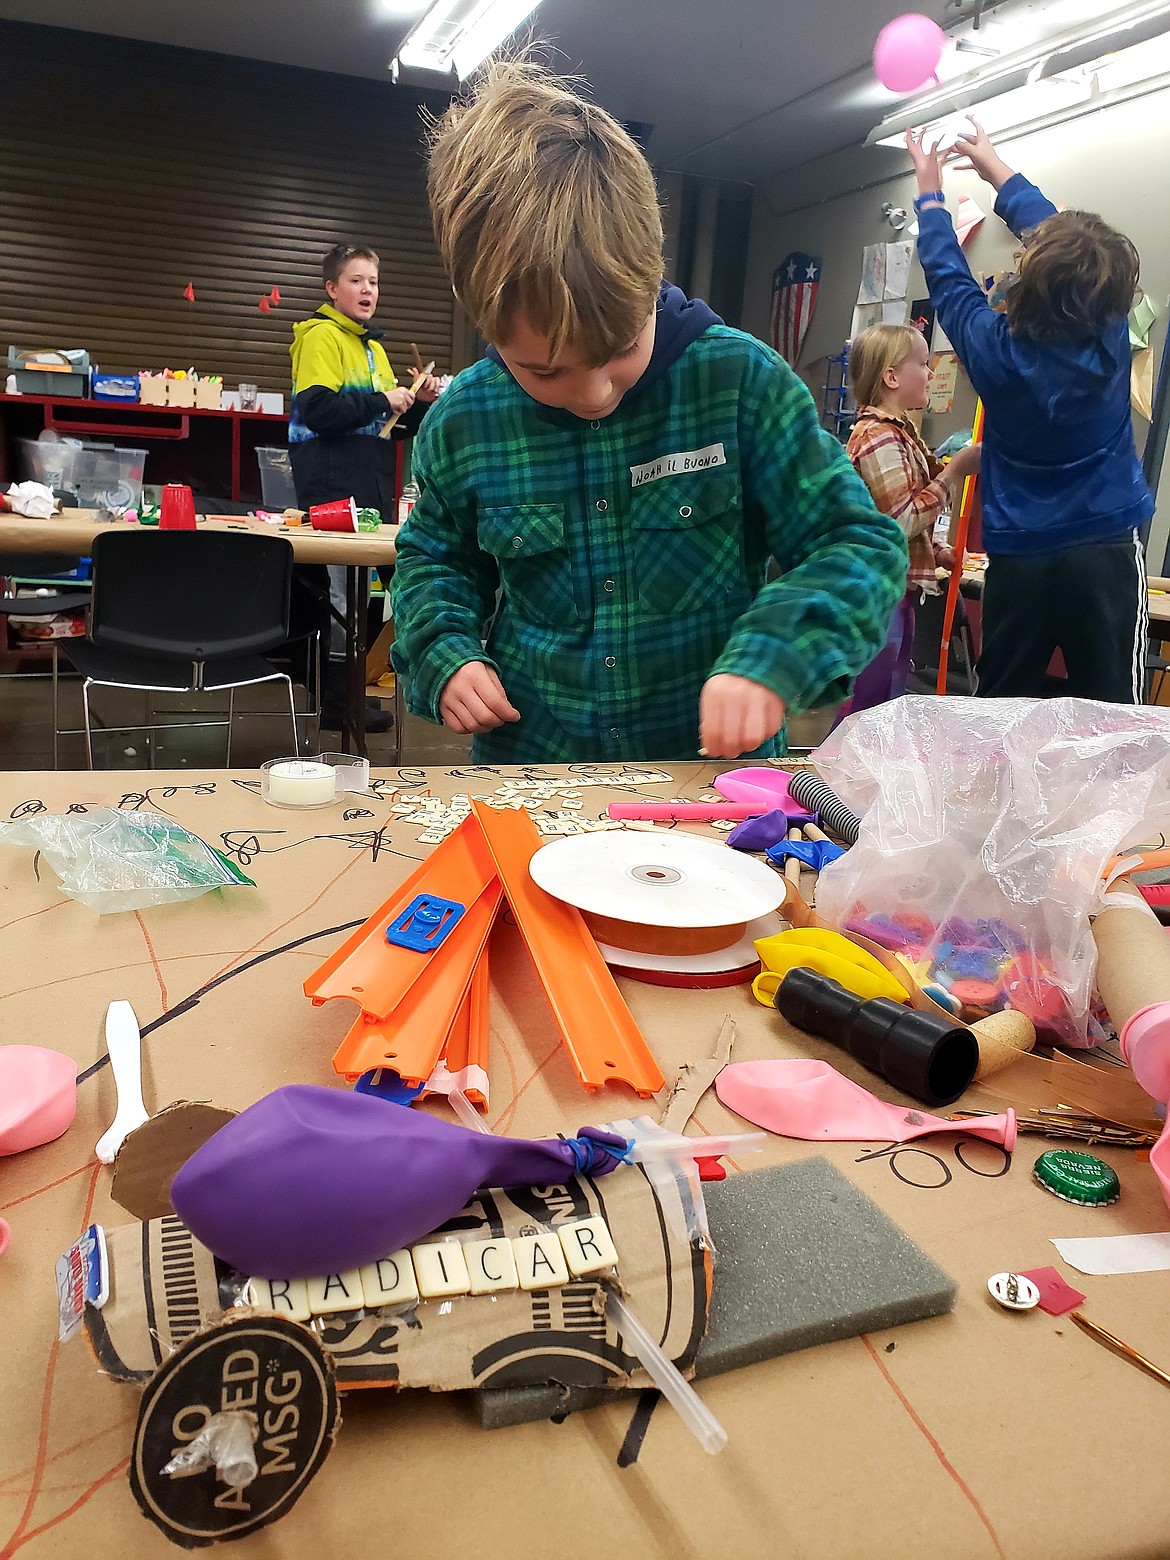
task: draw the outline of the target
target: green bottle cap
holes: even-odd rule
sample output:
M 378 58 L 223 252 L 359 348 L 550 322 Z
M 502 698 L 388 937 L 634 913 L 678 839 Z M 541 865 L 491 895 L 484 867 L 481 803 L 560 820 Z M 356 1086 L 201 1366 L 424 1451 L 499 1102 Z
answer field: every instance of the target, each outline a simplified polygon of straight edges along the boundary
M 1116 1172 L 1104 1161 L 1088 1154 L 1064 1149 L 1043 1152 L 1035 1162 L 1033 1173 L 1036 1180 L 1048 1191 L 1068 1202 L 1089 1206 L 1104 1206 L 1117 1201 L 1120 1195 L 1120 1183 Z

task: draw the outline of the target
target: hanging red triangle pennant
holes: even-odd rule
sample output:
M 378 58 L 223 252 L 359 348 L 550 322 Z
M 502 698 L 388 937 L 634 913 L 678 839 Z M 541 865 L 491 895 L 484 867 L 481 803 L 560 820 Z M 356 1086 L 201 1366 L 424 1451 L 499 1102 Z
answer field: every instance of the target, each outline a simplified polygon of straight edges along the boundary
M 273 306 L 279 306 L 282 300 L 280 291 L 278 286 L 274 284 L 269 295 L 270 301 Z
M 193 283 L 188 282 L 182 294 L 189 303 L 195 303 L 195 292 Z
M 260 311 L 266 314 L 271 314 L 271 307 L 267 296 L 262 296 L 258 303 L 258 307 Z

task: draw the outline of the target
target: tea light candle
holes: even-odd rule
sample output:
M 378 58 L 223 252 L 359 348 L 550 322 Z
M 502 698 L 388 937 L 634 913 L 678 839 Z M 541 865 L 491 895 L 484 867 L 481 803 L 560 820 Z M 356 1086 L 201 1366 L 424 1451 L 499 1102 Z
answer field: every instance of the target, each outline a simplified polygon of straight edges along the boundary
M 314 807 L 331 803 L 336 799 L 337 781 L 336 772 L 331 765 L 306 760 L 291 759 L 274 762 L 265 766 L 264 799 L 276 805 L 290 807 Z

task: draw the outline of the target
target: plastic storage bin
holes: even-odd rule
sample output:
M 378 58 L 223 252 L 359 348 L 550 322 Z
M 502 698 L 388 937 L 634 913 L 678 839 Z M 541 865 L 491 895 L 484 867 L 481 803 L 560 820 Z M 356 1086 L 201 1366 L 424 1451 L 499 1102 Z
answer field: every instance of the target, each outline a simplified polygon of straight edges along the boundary
M 89 391 L 90 365 L 88 353 L 83 349 L 24 349 L 10 345 L 8 353 L 8 370 L 15 373 L 17 389 L 21 394 L 41 394 L 57 398 L 84 398 Z
M 28 476 L 48 486 L 74 507 L 121 510 L 141 504 L 147 450 L 102 444 L 21 440 Z
M 296 495 L 289 450 L 285 448 L 267 447 L 257 447 L 256 453 L 260 471 L 262 496 L 264 507 L 277 512 L 296 507 Z
M 137 403 L 139 396 L 139 384 L 137 376 L 122 376 L 95 372 L 91 376 L 91 394 L 93 399 L 126 403 Z

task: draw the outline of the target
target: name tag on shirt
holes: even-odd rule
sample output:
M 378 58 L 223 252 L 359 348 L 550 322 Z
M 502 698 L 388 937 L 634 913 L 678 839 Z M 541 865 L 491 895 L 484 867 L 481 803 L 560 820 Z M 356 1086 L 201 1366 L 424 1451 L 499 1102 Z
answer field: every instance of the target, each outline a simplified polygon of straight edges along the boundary
M 695 472 L 728 464 L 723 443 L 719 442 L 699 449 L 664 455 L 653 461 L 630 467 L 633 488 L 671 475 Z

